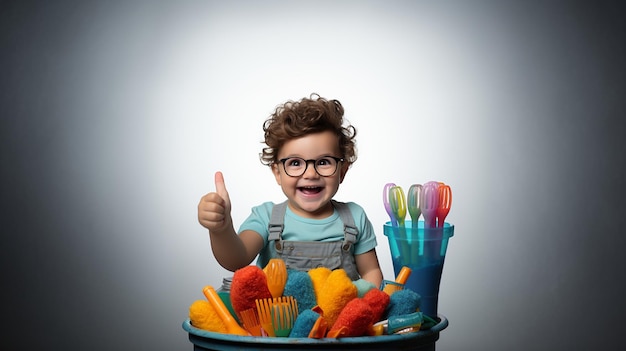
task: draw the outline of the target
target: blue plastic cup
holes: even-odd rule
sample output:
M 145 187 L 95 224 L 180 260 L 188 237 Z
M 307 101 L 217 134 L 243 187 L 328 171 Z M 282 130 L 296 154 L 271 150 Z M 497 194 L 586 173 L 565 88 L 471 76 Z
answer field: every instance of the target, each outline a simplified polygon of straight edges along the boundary
M 454 226 L 445 222 L 443 227 L 431 228 L 425 228 L 423 221 L 417 222 L 415 227 L 411 221 L 406 221 L 405 227 L 393 227 L 390 222 L 384 223 L 384 235 L 388 237 L 394 271 L 396 277 L 404 265 L 409 267 L 412 272 L 404 287 L 412 290 L 420 295 L 420 311 L 433 318 L 437 316 L 438 298 L 440 283 L 449 239 L 454 233 Z

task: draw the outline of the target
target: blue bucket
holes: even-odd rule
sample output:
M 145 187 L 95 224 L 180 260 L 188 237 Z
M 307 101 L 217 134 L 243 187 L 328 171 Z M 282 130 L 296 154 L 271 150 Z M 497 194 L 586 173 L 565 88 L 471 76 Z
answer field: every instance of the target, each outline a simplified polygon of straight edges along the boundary
M 439 333 L 448 326 L 448 321 L 444 316 L 438 315 L 437 319 L 438 323 L 429 329 L 410 333 L 378 336 L 349 337 L 336 339 L 332 338 L 315 339 L 311 338 L 256 337 L 252 336 L 242 336 L 212 332 L 200 329 L 192 326 L 189 319 L 183 322 L 182 328 L 189 333 L 189 340 L 193 343 L 195 351 L 204 350 L 223 350 L 227 351 L 254 350 L 265 350 L 269 351 L 278 350 L 367 350 L 404 350 L 435 351 L 435 343 L 439 338 Z
M 443 227 L 426 228 L 423 221 L 416 222 L 414 227 L 412 221 L 406 221 L 405 227 L 392 226 L 389 221 L 384 224 L 384 235 L 388 237 L 394 271 L 396 277 L 402 268 L 406 266 L 412 270 L 408 280 L 403 287 L 413 290 L 421 296 L 420 309 L 423 313 L 433 318 L 438 315 L 438 300 L 440 283 L 449 240 L 454 234 L 454 225 L 446 222 Z

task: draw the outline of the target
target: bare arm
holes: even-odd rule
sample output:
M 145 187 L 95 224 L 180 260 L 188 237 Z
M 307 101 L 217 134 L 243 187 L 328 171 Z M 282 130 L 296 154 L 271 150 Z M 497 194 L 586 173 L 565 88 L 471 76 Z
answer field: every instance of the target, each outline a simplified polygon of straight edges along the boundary
M 263 240 L 259 234 L 253 231 L 243 231 L 240 235 L 234 234 L 215 234 L 210 231 L 210 238 L 212 251 L 216 259 L 223 268 L 233 271 L 248 265 L 253 261 L 263 245 Z
M 231 206 L 229 196 L 225 186 L 223 176 L 220 171 L 215 174 L 215 180 L 216 192 L 209 193 L 202 197 L 198 205 L 198 219 L 201 225 L 208 229 L 213 253 L 216 259 L 221 266 L 231 271 L 234 271 L 245 266 L 249 265 L 261 249 L 263 245 L 263 239 L 259 234 L 253 231 L 244 231 L 238 236 L 233 226 L 231 214 Z
M 354 256 L 358 272 L 362 278 L 372 283 L 377 287 L 381 285 L 383 278 L 382 272 L 379 263 L 375 249 L 373 249 L 365 253 Z

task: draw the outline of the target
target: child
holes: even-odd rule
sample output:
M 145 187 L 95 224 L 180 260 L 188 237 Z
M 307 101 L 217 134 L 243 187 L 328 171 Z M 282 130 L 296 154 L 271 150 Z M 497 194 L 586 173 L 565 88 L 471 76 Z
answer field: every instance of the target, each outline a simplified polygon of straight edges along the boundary
M 287 200 L 277 205 L 267 202 L 253 208 L 251 215 L 241 224 L 238 236 L 232 224 L 230 200 L 221 171 L 215 174 L 216 191 L 203 196 L 198 206 L 198 218 L 200 223 L 209 230 L 212 250 L 218 262 L 226 269 L 233 271 L 249 265 L 258 254 L 257 266 L 264 267 L 271 258 L 282 258 L 290 269 L 307 270 L 322 266 L 332 269 L 343 268 L 353 280 L 362 278 L 379 287 L 383 279 L 375 249 L 376 239 L 372 225 L 361 207 L 353 202 L 342 203 L 332 200 L 352 163 L 356 160 L 355 137 L 357 130 L 352 126 L 343 127 L 343 108 L 339 101 L 325 99 L 313 93 L 310 98 L 305 98 L 297 102 L 290 101 L 278 107 L 263 126 L 266 146 L 261 152 L 261 161 L 270 167 Z

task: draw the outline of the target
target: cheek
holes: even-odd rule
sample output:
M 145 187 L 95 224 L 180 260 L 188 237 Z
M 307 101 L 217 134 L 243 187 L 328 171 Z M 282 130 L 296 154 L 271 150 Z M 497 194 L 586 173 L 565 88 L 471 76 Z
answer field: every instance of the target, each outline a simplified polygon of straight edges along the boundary
M 335 183 L 335 188 L 338 189 L 340 185 L 343 181 L 343 177 L 339 178 L 338 177 L 336 184 Z

